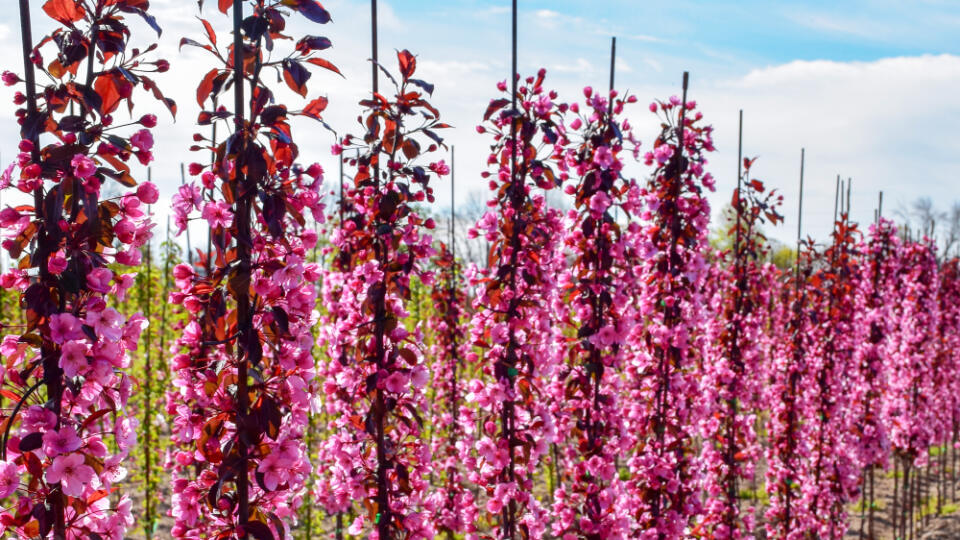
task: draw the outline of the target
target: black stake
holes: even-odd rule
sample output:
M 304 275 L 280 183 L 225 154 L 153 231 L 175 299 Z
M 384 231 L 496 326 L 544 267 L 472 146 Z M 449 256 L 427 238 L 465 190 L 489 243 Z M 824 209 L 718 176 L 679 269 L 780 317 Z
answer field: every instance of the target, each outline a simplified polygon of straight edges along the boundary
M 797 234 L 796 238 L 797 242 L 796 265 L 797 286 L 799 289 L 799 272 L 800 268 L 799 264 L 802 227 L 802 206 L 803 198 L 804 176 L 805 150 L 803 147 L 801 150 L 800 177 L 798 203 L 798 217 Z
M 240 335 L 239 340 L 243 345 L 237 347 L 237 426 L 244 425 L 248 410 L 247 369 L 249 352 L 246 348 L 259 345 L 252 343 L 259 340 L 252 325 L 252 314 L 248 293 L 241 289 L 236 299 L 237 319 Z M 247 187 L 238 153 L 235 171 L 235 180 L 238 190 L 236 203 L 237 253 L 240 274 L 248 274 L 251 270 L 250 219 L 251 198 L 256 192 Z M 244 125 L 245 101 L 243 89 L 245 80 L 243 64 L 243 46 L 241 28 L 243 19 L 242 0 L 233 0 L 233 15 L 234 113 L 235 135 L 239 136 L 245 129 Z M 238 505 L 237 520 L 241 526 L 249 521 L 249 498 L 248 447 L 244 436 L 237 432 L 237 446 L 239 457 L 236 480 Z M 247 536 L 245 529 L 240 540 L 246 540 Z
M 842 186 L 842 182 L 839 173 L 836 178 L 835 193 L 835 201 L 833 215 L 833 227 L 835 231 L 835 227 L 838 215 L 838 206 L 840 199 L 840 193 L 843 191 Z
M 614 89 L 615 79 L 615 70 L 616 48 L 616 37 L 614 36 L 611 40 L 610 68 L 609 73 L 609 88 L 610 92 L 608 95 L 609 100 L 608 107 L 608 116 L 612 117 L 613 105 L 613 98 L 612 93 Z
M 846 203 L 845 212 L 847 215 L 848 220 L 849 220 L 851 205 L 852 178 L 848 177 L 847 182 Z

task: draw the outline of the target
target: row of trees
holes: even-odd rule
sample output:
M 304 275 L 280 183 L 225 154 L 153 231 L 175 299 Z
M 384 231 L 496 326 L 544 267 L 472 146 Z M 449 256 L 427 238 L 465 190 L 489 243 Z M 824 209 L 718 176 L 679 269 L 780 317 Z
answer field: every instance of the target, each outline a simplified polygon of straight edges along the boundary
M 0 527 L 19 538 L 122 538 L 137 521 L 149 538 L 167 514 L 174 538 L 281 538 L 329 531 L 338 538 L 739 538 L 764 530 L 772 538 L 842 537 L 852 503 L 860 499 L 862 533 L 874 537 L 874 476 L 894 463 L 898 485 L 891 513 L 902 537 L 913 529 L 932 455 L 940 485 L 953 478 L 960 389 L 958 347 L 960 262 L 939 260 L 933 240 L 901 238 L 893 222 L 879 218 L 864 235 L 841 204 L 829 245 L 800 242 L 792 268 L 771 265 L 762 226 L 780 223 L 780 197 L 748 174 L 754 161 L 746 158 L 730 206 L 730 248 L 712 249 L 708 239 L 712 129 L 685 94 L 649 104 L 662 129 L 644 153 L 626 115 L 637 97 L 584 88 L 582 100 L 566 103 L 544 86 L 545 72 L 501 82 L 477 129 L 491 138 L 486 211 L 466 235 L 486 241 L 485 264 L 463 265 L 449 242 L 434 239 L 433 184 L 451 170 L 437 155 L 444 147 L 440 114 L 429 102 L 434 86 L 416 77 L 416 56 L 399 50 L 396 75 L 373 58 L 372 94 L 361 102 L 360 134 L 341 136 L 334 150 L 349 171 L 335 208 L 323 207 L 323 168 L 300 165 L 290 118 L 320 119 L 328 100 L 318 96 L 299 106 L 284 105 L 264 74 L 272 73 L 305 99 L 311 66 L 338 72 L 319 52 L 331 46 L 326 37 L 286 35 L 289 15 L 325 25 L 331 16 L 314 0 L 220 0 L 218 9 L 234 18 L 232 41 L 223 44 L 205 19 L 203 40 L 182 40 L 209 53 L 213 67 L 198 80 L 199 127 L 191 148 L 201 156 L 173 198 L 174 227 L 182 232 L 193 218 L 209 223 L 210 240 L 182 263 L 170 235 L 155 258 L 148 206 L 159 201 L 155 185 L 133 179 L 130 161 L 151 162 L 153 115 L 118 124 L 111 115 L 145 89 L 176 113 L 149 76 L 170 66 L 149 56 L 155 47 L 132 49 L 126 18 L 135 14 L 160 31 L 145 1 L 46 1 L 42 8 L 59 26 L 36 45 L 30 36 L 29 3 L 22 0 L 24 75 L 4 74 L 6 84 L 23 86 L 16 98 L 23 142 L 2 187 L 33 199 L 0 211 L 4 248 L 16 263 L 0 277 L 4 290 L 3 437 L 0 460 Z M 642 160 L 651 170 L 641 181 L 623 174 L 627 160 Z M 556 190 L 574 202 L 564 211 L 549 202 Z M 103 198 L 101 186 L 114 180 L 126 190 Z M 37 89 L 37 70 L 50 82 Z M 381 94 L 381 76 L 393 86 Z

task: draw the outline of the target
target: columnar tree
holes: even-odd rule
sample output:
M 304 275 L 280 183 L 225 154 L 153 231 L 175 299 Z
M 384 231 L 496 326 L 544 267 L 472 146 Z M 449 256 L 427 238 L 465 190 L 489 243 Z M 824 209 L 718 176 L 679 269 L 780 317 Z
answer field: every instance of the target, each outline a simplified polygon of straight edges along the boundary
M 179 291 L 170 295 L 174 303 L 183 304 L 193 317 L 180 340 L 181 354 L 174 358 L 175 386 L 168 398 L 169 413 L 175 414 L 173 439 L 181 445 L 173 460 L 180 472 L 174 483 L 174 536 L 187 537 L 204 534 L 214 537 L 267 538 L 284 537 L 295 516 L 301 490 L 309 471 L 303 440 L 313 391 L 312 328 L 316 322 L 314 281 L 319 277 L 317 264 L 305 262 L 318 237 L 305 226 L 307 214 L 323 219 L 319 193 L 323 176 L 320 166 L 301 167 L 288 120 L 295 115 L 318 119 L 328 101 L 320 96 L 298 110 L 278 102 L 279 95 L 264 82 L 263 73 L 275 72 L 295 94 L 307 96 L 308 65 L 332 66 L 314 53 L 331 45 L 326 38 L 305 35 L 285 57 L 275 60 L 266 54 L 285 35 L 287 2 L 263 0 L 219 2 L 221 12 L 233 12 L 233 43 L 222 53 L 211 25 L 203 19 L 207 43 L 184 39 L 182 43 L 206 49 L 218 65 L 204 75 L 198 87 L 199 126 L 219 122 L 229 135 L 219 142 L 196 133 L 193 151 L 214 152 L 212 165 L 191 164 L 190 174 L 199 175 L 203 189 L 193 182 L 182 186 L 173 201 L 179 227 L 185 227 L 191 211 L 197 211 L 212 231 L 212 261 L 206 274 L 187 264 L 173 269 Z M 323 25 L 331 17 L 317 2 L 299 2 L 294 9 L 311 21 Z M 229 89 L 233 94 L 233 109 L 218 105 L 218 97 Z
M 75 3 L 63 0 L 47 0 L 42 9 L 53 21 L 53 30 L 36 44 L 32 41 L 29 2 L 20 1 L 24 67 L 23 77 L 7 72 L 2 77 L 8 85 L 23 85 L 15 98 L 22 139 L 17 160 L 1 177 L 0 188 L 30 196 L 30 202 L 0 210 L 0 225 L 8 232 L 2 246 L 17 263 L 0 278 L 3 288 L 18 291 L 26 323 L 4 337 L 0 350 L 6 359 L 3 374 L 4 395 L 10 400 L 3 427 L 0 472 L 4 479 L 0 499 L 17 493 L 18 503 L 2 513 L 2 528 L 21 537 L 120 537 L 132 523 L 130 498 L 107 498 L 124 475 L 123 462 L 136 442 L 137 419 L 124 412 L 134 384 L 125 372 L 146 322 L 140 314 L 126 317 L 109 305 L 112 296 L 122 296 L 133 282 L 111 269 L 140 264 L 140 247 L 151 238 L 151 225 L 144 206 L 157 201 L 157 188 L 149 182 L 137 185 L 131 163 L 150 163 L 156 117 L 149 114 L 122 124 L 112 117 L 121 105 L 133 110 L 135 89 L 149 90 L 175 112 L 174 102 L 163 98 L 150 76 L 168 69 L 168 62 L 151 57 L 156 44 L 143 49 L 130 47 L 129 17 L 138 16 L 160 32 L 145 2 L 127 1 Z M 102 198 L 101 187 L 113 181 L 122 186 L 118 197 Z M 35 72 L 40 71 L 47 83 L 38 89 Z
M 756 430 L 756 419 L 763 409 L 762 395 L 768 357 L 763 337 L 771 321 L 770 304 L 774 301 L 770 267 L 763 262 L 769 248 L 760 226 L 768 222 L 775 224 L 783 220 L 776 207 L 783 199 L 773 191 L 767 191 L 761 181 L 748 178 L 753 159 L 745 159 L 740 186 L 734 191 L 728 236 L 733 238 L 732 250 L 718 254 L 710 276 L 709 319 L 706 324 L 708 342 L 703 363 L 703 386 L 707 412 L 702 422 L 704 475 L 704 491 L 707 498 L 701 528 L 719 538 L 740 538 L 752 531 L 752 514 L 742 514 L 740 483 L 753 480 L 761 451 Z
M 543 510 L 532 494 L 533 475 L 554 436 L 553 418 L 543 394 L 546 382 L 555 372 L 557 326 L 550 311 L 557 288 L 561 227 L 559 211 L 548 206 L 543 192 L 560 186 L 566 175 L 561 158 L 565 141 L 561 116 L 567 106 L 555 104 L 556 94 L 543 88 L 544 69 L 535 76 L 526 78 L 521 86 L 500 82 L 497 87 L 508 96 L 491 100 L 478 131 L 492 135 L 493 142 L 487 164 L 494 170 L 483 173 L 493 194 L 488 210 L 469 234 L 472 238 L 482 234 L 490 243 L 489 266 L 477 271 L 469 282 L 476 291 L 471 329 L 473 343 L 483 350 L 483 378 L 471 383 L 470 400 L 482 410 L 478 423 L 482 428 L 475 443 L 479 457 L 470 480 L 485 487 L 485 521 L 499 530 L 500 538 L 541 537 L 545 528 Z
M 861 275 L 857 247 L 861 240 L 860 232 L 847 211 L 841 211 L 833 231 L 831 244 L 823 254 L 823 264 L 812 276 L 812 283 L 820 293 L 816 295 L 815 331 L 820 345 L 816 354 L 809 355 L 814 376 L 810 381 L 814 396 L 814 416 L 807 419 L 815 433 L 811 467 L 812 481 L 804 482 L 803 490 L 810 515 L 817 517 L 819 524 L 813 532 L 823 537 L 838 538 L 846 532 L 846 504 L 856 497 L 859 488 L 860 468 L 854 430 L 857 414 L 857 397 L 863 390 L 854 356 L 855 351 L 867 338 L 862 325 L 857 324 L 853 315 L 864 310 L 863 288 L 858 282 Z
M 331 439 L 324 444 L 324 454 L 333 459 L 320 472 L 320 488 L 331 492 L 324 498 L 329 512 L 343 512 L 355 501 L 365 508 L 350 526 L 348 532 L 383 539 L 433 537 L 434 525 L 424 508 L 431 457 L 422 435 L 425 388 L 430 376 L 423 358 L 421 330 L 408 331 L 402 323 L 410 316 L 407 306 L 411 299 L 411 279 L 418 278 L 428 285 L 433 280 L 427 264 L 434 251 L 428 230 L 436 228 L 433 220 L 422 215 L 417 204 L 434 199 L 429 177 L 450 174 L 444 161 L 428 162 L 429 157 L 443 142 L 435 130 L 448 126 L 439 120 L 439 113 L 427 100 L 434 86 L 414 77 L 417 59 L 407 50 L 398 52 L 400 79 L 396 79 L 382 68 L 395 87 L 392 99 L 378 93 L 360 102 L 366 111 L 357 119 L 364 131 L 360 136 L 345 135 L 334 149 L 337 154 L 355 149 L 359 152 L 349 165 L 357 167 L 350 184 L 343 189 L 344 205 L 350 210 L 334 238 L 334 267 L 324 285 L 337 294 L 324 293 L 330 315 L 319 344 L 328 348 L 331 361 L 325 368 L 325 406 L 334 419 Z
M 462 275 L 460 264 L 446 245 L 441 244 L 434 263 L 437 269 L 430 295 L 434 308 L 426 323 L 434 338 L 427 354 L 432 361 L 433 413 L 430 418 L 432 425 L 435 475 L 443 481 L 433 492 L 434 519 L 437 531 L 446 533 L 448 538 L 467 532 L 476 532 L 475 525 L 477 508 L 463 465 L 473 458 L 472 440 L 476 435 L 476 412 L 465 404 L 466 387 L 465 382 L 474 367 L 467 363 L 470 346 L 465 325 L 467 297 L 459 282 Z
M 779 298 L 783 311 L 777 319 L 783 322 L 772 324 L 773 333 L 782 328 L 775 351 L 765 399 L 769 417 L 766 423 L 768 443 L 765 453 L 767 463 L 766 490 L 771 502 L 765 513 L 765 530 L 770 537 L 788 540 L 803 538 L 816 527 L 816 517 L 810 515 L 802 499 L 802 486 L 811 484 L 810 457 L 813 453 L 814 432 L 808 419 L 815 414 L 815 397 L 811 391 L 813 384 L 813 364 L 811 359 L 818 351 L 817 327 L 812 318 L 813 298 L 817 291 L 812 282 L 813 266 L 820 256 L 811 240 L 799 244 L 795 270 L 790 278 L 781 283 L 782 289 Z
M 628 495 L 623 501 L 633 518 L 633 534 L 653 538 L 671 538 L 679 536 L 700 511 L 698 467 L 694 444 L 699 388 L 695 372 L 697 351 L 702 347 L 692 339 L 702 320 L 699 297 L 705 272 L 706 235 L 710 212 L 703 190 L 713 190 L 713 178 L 705 169 L 707 152 L 713 151 L 712 127 L 703 125 L 701 113 L 695 111 L 695 101 L 686 102 L 685 96 L 651 104 L 652 111 L 661 113 L 661 132 L 646 158 L 647 165 L 657 164 L 641 194 L 647 209 L 641 216 L 646 222 L 636 229 L 635 240 L 639 256 L 634 270 L 645 284 L 637 303 L 643 323 L 634 327 L 628 340 L 633 350 L 626 372 L 628 382 L 625 410 L 630 432 L 634 434 L 633 451 L 626 462 L 630 472 Z
M 625 338 L 637 321 L 631 299 L 640 286 L 629 261 L 638 255 L 615 215 L 621 211 L 628 222 L 641 211 L 639 183 L 623 175 L 624 156 L 637 155 L 639 146 L 623 113 L 624 104 L 636 102 L 635 96 L 621 97 L 613 90 L 606 96 L 587 87 L 583 107 L 574 102 L 569 109 L 577 116 L 568 125 L 570 137 L 578 140 L 565 151 L 565 163 L 577 180 L 567 183 L 566 192 L 573 196 L 575 208 L 568 213 L 564 241 L 572 256 L 572 264 L 561 271 L 562 300 L 558 315 L 573 336 L 563 352 L 566 360 L 552 398 L 559 403 L 558 432 L 566 434 L 564 469 L 569 482 L 555 491 L 553 532 L 556 536 L 573 535 L 584 538 L 620 538 L 629 534 L 629 520 L 620 501 L 627 495 L 617 470 L 617 457 L 630 450 L 618 399 L 622 393 L 622 374 L 626 357 Z
M 899 243 L 893 221 L 881 219 L 870 226 L 867 239 L 859 249 L 865 259 L 860 266 L 862 276 L 859 281 L 864 299 L 864 309 L 857 312 L 855 316 L 866 334 L 866 341 L 863 346 L 854 348 L 861 386 L 858 396 L 859 411 L 853 411 L 858 417 L 859 441 L 857 445 L 858 460 L 864 469 L 862 481 L 861 498 L 869 512 L 867 534 L 874 538 L 874 478 L 877 467 L 883 469 L 889 465 L 890 449 L 889 433 L 881 411 L 882 399 L 887 393 L 888 364 L 886 351 L 887 343 L 895 329 L 889 299 L 893 297 L 891 288 L 898 261 L 897 257 Z

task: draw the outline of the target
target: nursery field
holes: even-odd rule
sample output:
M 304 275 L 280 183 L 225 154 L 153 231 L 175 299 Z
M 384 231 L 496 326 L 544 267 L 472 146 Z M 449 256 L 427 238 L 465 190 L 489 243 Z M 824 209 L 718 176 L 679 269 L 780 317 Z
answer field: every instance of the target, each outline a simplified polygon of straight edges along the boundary
M 153 144 L 163 121 L 153 114 L 132 115 L 133 103 L 157 100 L 175 117 L 178 109 L 151 77 L 178 68 L 149 44 L 164 24 L 143 0 L 19 0 L 23 62 L 1 76 L 15 94 L 20 147 L 0 178 L 2 249 L 0 305 L 0 537 L 27 539 L 563 539 L 960 539 L 960 261 L 940 246 L 932 221 L 918 230 L 884 216 L 882 192 L 871 223 L 852 220 L 850 186 L 837 179 L 832 235 L 819 243 L 798 229 L 795 246 L 776 245 L 765 233 L 783 223 L 784 198 L 752 173 L 756 158 L 738 155 L 737 185 L 720 220 L 713 223 L 707 196 L 721 173 L 708 162 L 715 132 L 697 105 L 687 72 L 673 96 L 638 96 L 616 89 L 614 40 L 609 87 L 565 97 L 550 89 L 547 71 L 517 74 L 517 12 L 514 0 L 512 71 L 476 109 L 476 130 L 489 140 L 489 155 L 460 157 L 485 162 L 486 202 L 465 215 L 435 197 L 436 186 L 456 180 L 448 125 L 431 102 L 434 84 L 419 78 L 414 52 L 378 56 L 376 0 L 371 8 L 371 84 L 360 104 L 331 102 L 321 89 L 341 72 L 322 52 L 336 45 L 320 34 L 332 15 L 316 0 L 220 0 L 196 7 L 196 32 L 179 43 L 206 53 L 210 66 L 194 77 L 198 106 L 195 136 L 182 144 L 196 153 L 171 199 L 163 199 L 148 167 L 166 163 Z M 290 127 L 298 116 L 337 136 L 339 175 L 298 159 L 311 134 Z M 330 127 L 323 117 L 328 107 L 357 108 L 358 124 Z M 798 149 L 800 200 L 787 202 L 802 216 L 804 151 Z M 53 32 L 33 37 L 31 17 L 53 20 Z M 316 34 L 290 35 L 294 17 L 309 21 Z M 653 115 L 660 131 L 640 134 L 635 119 Z M 208 18 L 231 19 L 233 32 L 218 34 Z M 173 219 L 154 223 L 156 206 L 170 206 Z M 206 235 L 190 237 L 190 223 L 203 223 Z

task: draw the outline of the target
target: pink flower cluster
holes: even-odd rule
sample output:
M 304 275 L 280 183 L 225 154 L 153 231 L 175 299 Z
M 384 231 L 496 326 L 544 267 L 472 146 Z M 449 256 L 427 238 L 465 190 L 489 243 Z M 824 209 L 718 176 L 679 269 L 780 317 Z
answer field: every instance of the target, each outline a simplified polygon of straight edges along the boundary
M 560 325 L 554 321 L 553 309 L 559 302 L 558 276 L 562 267 L 562 216 L 558 210 L 549 206 L 542 191 L 560 186 L 569 175 L 567 163 L 563 156 L 567 142 L 562 116 L 568 106 L 555 103 L 557 93 L 543 89 L 544 69 L 535 76 L 526 78 L 513 95 L 491 101 L 485 116 L 487 123 L 477 129 L 493 135 L 494 145 L 487 163 L 495 170 L 484 173 L 493 196 L 487 204 L 491 209 L 468 234 L 473 237 L 484 236 L 490 243 L 490 265 L 470 272 L 469 283 L 475 292 L 470 330 L 472 342 L 482 350 L 480 377 L 469 382 L 467 400 L 481 411 L 475 446 L 476 454 L 464 462 L 470 481 L 485 488 L 481 520 L 508 539 L 523 534 L 534 539 L 544 536 L 547 512 L 531 492 L 534 475 L 557 436 L 553 412 L 543 398 L 547 382 L 558 375 Z
M 622 175 L 624 154 L 637 156 L 639 143 L 634 139 L 629 122 L 622 117 L 624 104 L 636 102 L 636 97 L 619 98 L 614 90 L 607 96 L 585 89 L 585 104 L 571 104 L 569 110 L 577 116 L 568 126 L 579 130 L 569 135 L 580 142 L 565 149 L 564 165 L 578 180 L 567 183 L 565 191 L 574 197 L 575 206 L 566 216 L 564 243 L 572 256 L 572 264 L 563 268 L 559 283 L 562 293 L 553 309 L 564 316 L 563 321 L 576 336 L 562 354 L 574 361 L 560 369 L 559 375 L 549 385 L 558 433 L 567 434 L 559 465 L 567 472 L 570 481 L 554 490 L 552 534 L 556 537 L 628 538 L 631 530 L 624 483 L 613 465 L 618 457 L 631 450 L 625 422 L 620 414 L 624 364 L 627 358 L 626 335 L 637 323 L 637 310 L 629 299 L 642 288 L 630 261 L 637 255 L 629 233 L 623 230 L 617 214 L 629 221 L 640 212 L 640 185 Z
M 425 391 L 431 375 L 424 357 L 422 326 L 410 320 L 411 282 L 416 279 L 429 287 L 434 281 L 428 262 L 435 253 L 431 231 L 435 222 L 421 215 L 417 203 L 434 201 L 430 175 L 450 172 L 442 161 L 423 163 L 443 143 L 433 130 L 446 127 L 419 88 L 432 87 L 413 77 L 417 59 L 406 49 L 397 53 L 400 73 L 392 100 L 376 94 L 373 99 L 361 101 L 369 125 L 384 122 L 384 129 L 364 138 L 346 135 L 339 148 L 357 149 L 357 157 L 347 162 L 355 170 L 351 183 L 343 188 L 338 228 L 332 234 L 334 267 L 324 276 L 323 301 L 328 313 L 320 328 L 319 346 L 327 351 L 329 361 L 319 369 L 323 380 L 322 406 L 330 418 L 330 436 L 320 443 L 316 495 L 330 514 L 343 513 L 356 502 L 365 507 L 349 525 L 348 533 L 369 538 L 433 538 L 437 524 L 433 519 L 445 501 L 428 495 L 428 479 L 433 465 L 430 445 L 425 442 L 423 413 L 428 410 Z M 424 127 L 413 129 L 421 122 L 420 115 L 427 119 Z
M 693 445 L 694 429 L 703 414 L 695 353 L 703 348 L 703 336 L 696 332 L 703 322 L 701 290 L 708 268 L 706 262 L 706 235 L 710 209 L 703 190 L 713 188 L 712 177 L 705 169 L 705 153 L 713 150 L 711 126 L 701 126 L 702 114 L 695 111 L 696 103 L 675 99 L 659 104 L 664 128 L 652 151 L 644 155 L 648 164 L 658 163 L 646 186 L 638 193 L 645 206 L 641 220 L 628 225 L 637 252 L 633 271 L 644 285 L 634 299 L 640 323 L 629 330 L 627 342 L 631 349 L 625 370 L 627 382 L 623 411 L 633 452 L 625 461 L 630 474 L 623 502 L 632 518 L 630 538 L 680 537 L 702 509 L 698 489 L 700 464 Z
M 19 294 L 26 325 L 3 327 L 15 331 L 2 337 L 0 352 L 4 358 L 0 377 L 6 396 L 17 396 L 6 413 L 0 463 L 0 497 L 10 502 L 0 514 L 0 533 L 7 537 L 107 538 L 119 540 L 134 522 L 128 495 L 109 497 L 126 475 L 125 461 L 137 441 L 138 420 L 125 411 L 135 383 L 125 374 L 147 321 L 138 313 L 125 317 L 111 304 L 124 298 L 135 276 L 122 273 L 124 267 L 140 264 L 140 248 L 150 241 L 152 224 L 146 206 L 158 201 L 158 189 L 148 182 L 137 185 L 130 168 L 131 157 L 145 163 L 152 159 L 154 115 L 147 115 L 129 125 L 145 126 L 131 133 L 109 115 L 120 101 L 129 101 L 136 87 L 157 89 L 146 74 L 165 61 L 150 61 L 141 50 L 90 58 L 86 82 L 75 69 L 88 60 L 70 51 L 102 48 L 91 13 L 80 12 L 70 21 L 56 16 L 55 30 L 33 52 L 31 71 L 40 70 L 51 83 L 40 91 L 16 75 L 4 74 L 5 84 L 27 86 L 15 99 L 22 137 L 16 160 L 3 175 L 0 187 L 33 195 L 31 204 L 1 209 L 2 246 L 16 263 L 0 277 L 0 286 Z M 111 73 L 128 73 L 127 91 L 114 99 L 103 94 L 102 86 L 112 84 Z M 116 31 L 128 35 L 121 18 L 114 19 L 121 6 L 111 5 L 98 10 L 96 16 L 117 21 Z M 105 182 L 118 182 L 120 194 L 105 200 L 100 189 Z M 91 92 L 68 92 L 63 89 L 86 84 Z M 71 34 L 71 40 L 59 40 L 65 30 Z M 90 84 L 98 72 L 97 85 Z

